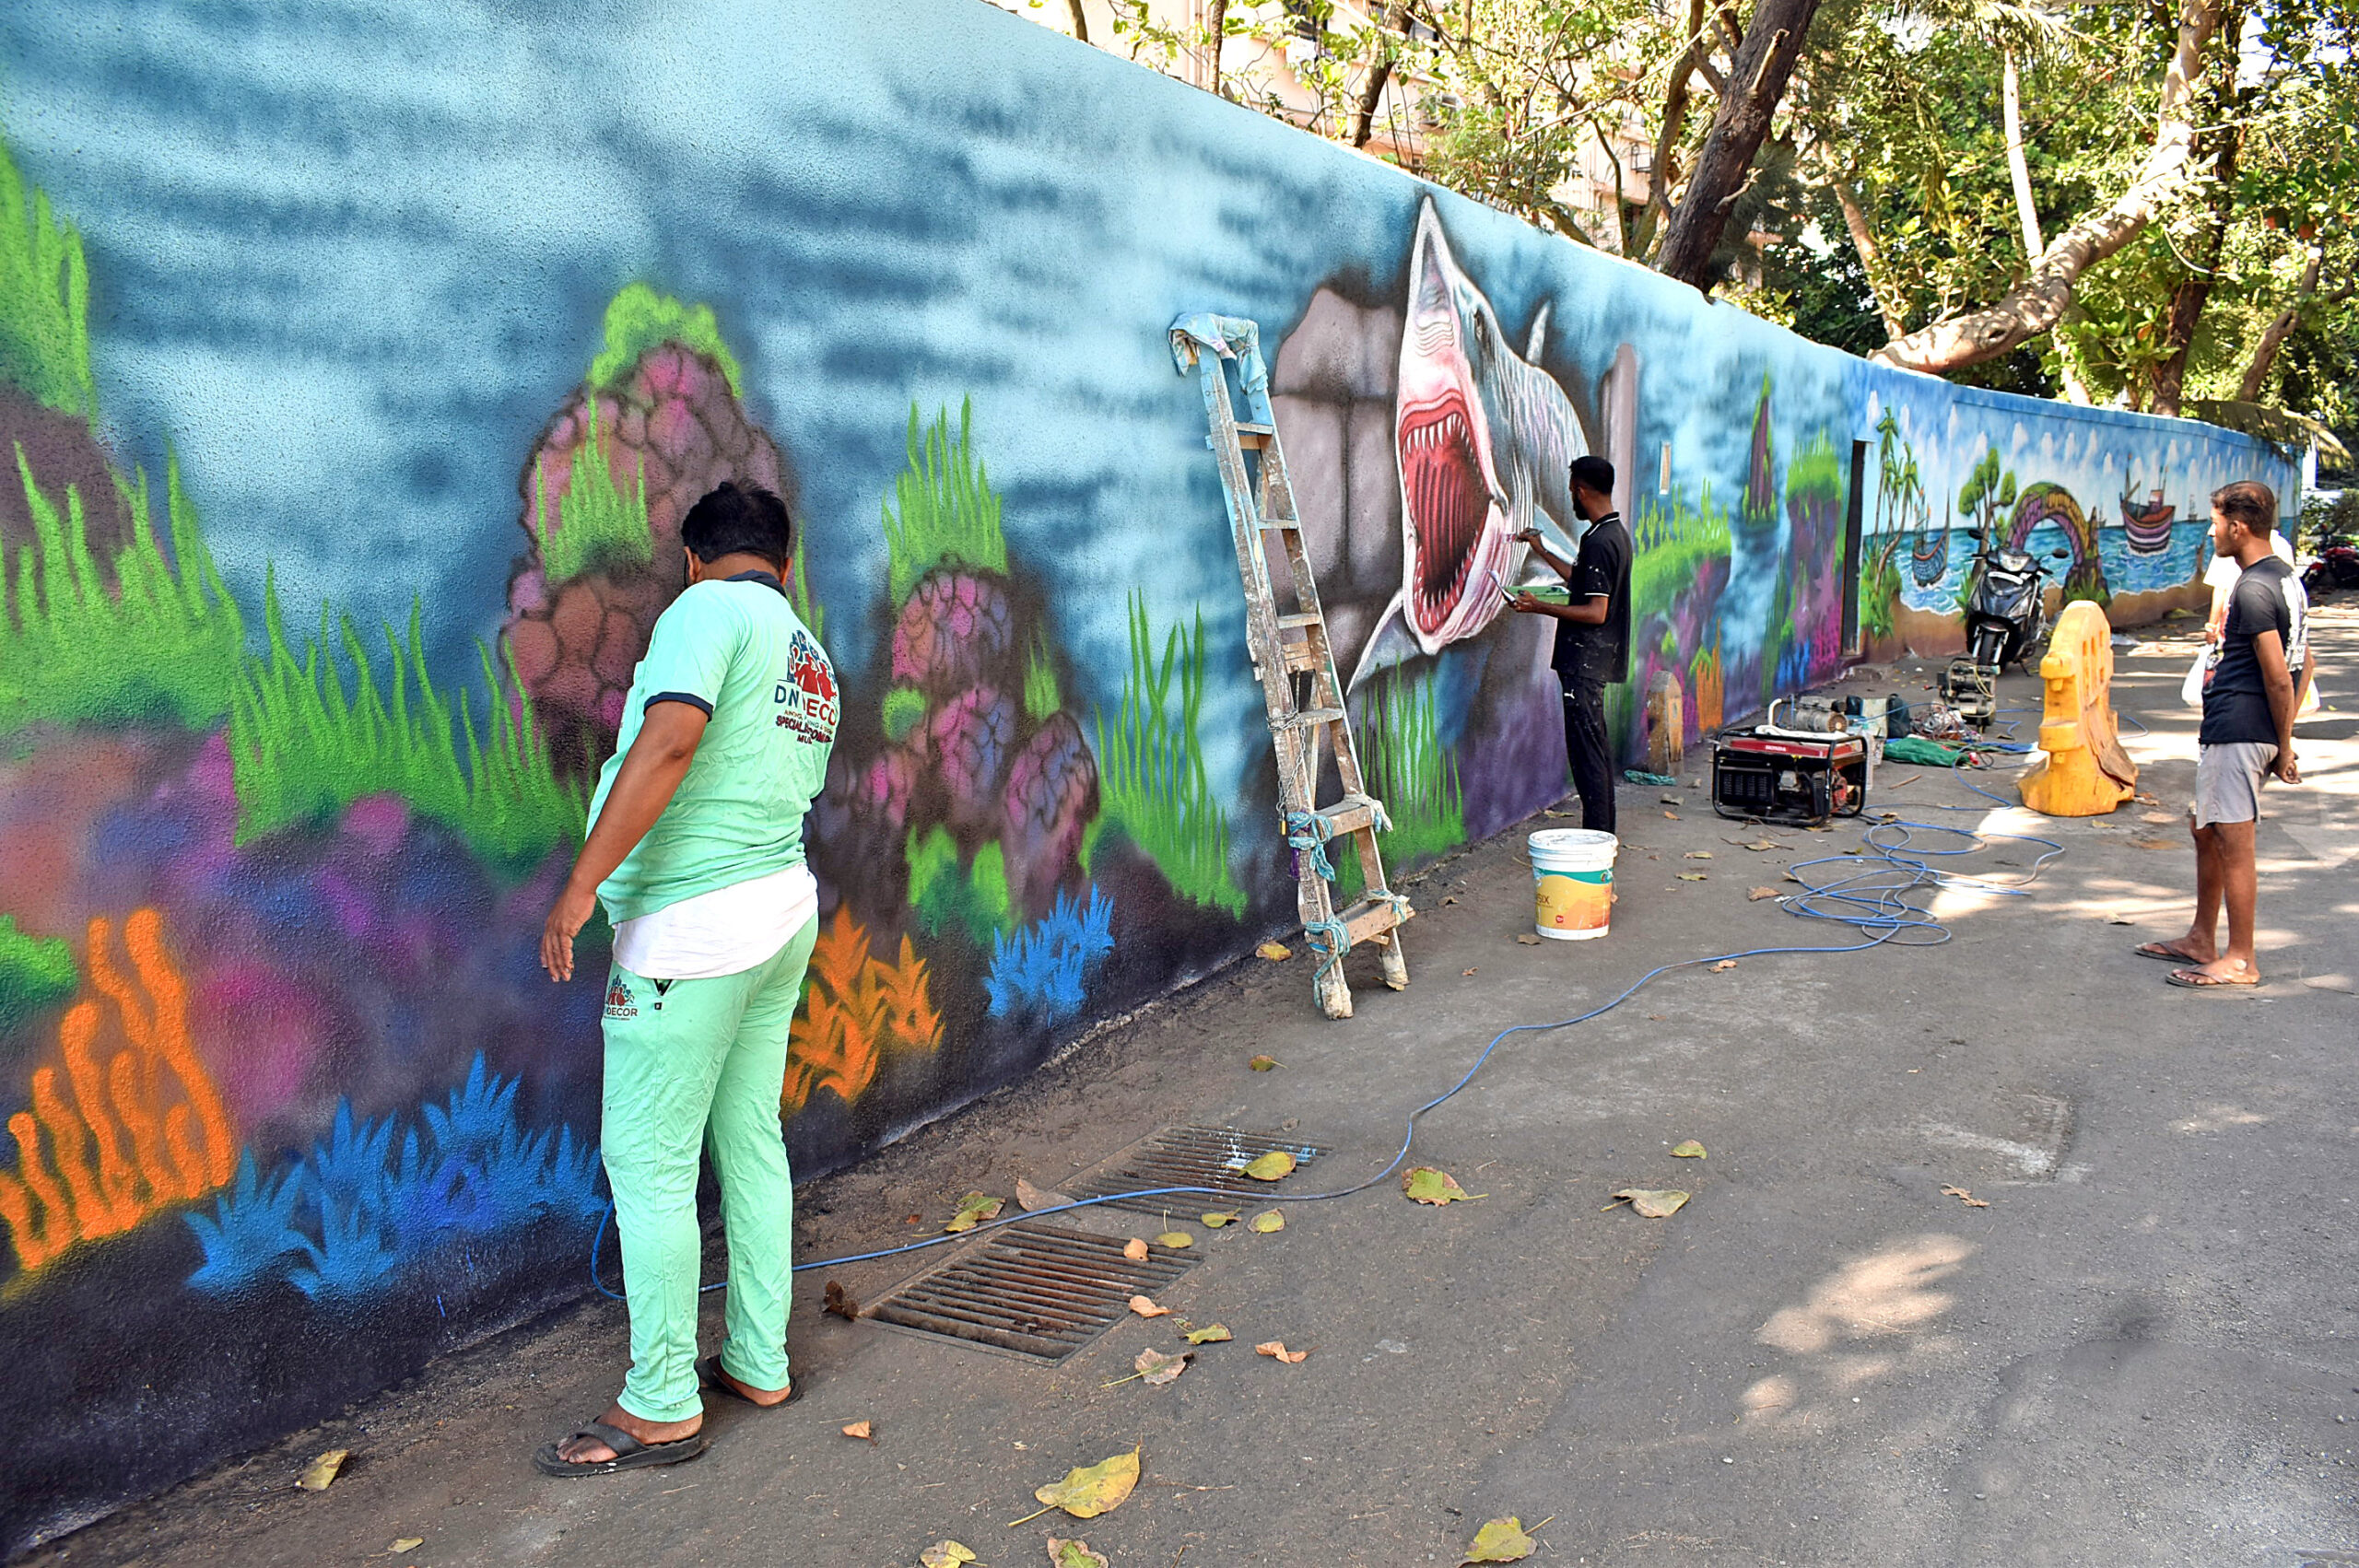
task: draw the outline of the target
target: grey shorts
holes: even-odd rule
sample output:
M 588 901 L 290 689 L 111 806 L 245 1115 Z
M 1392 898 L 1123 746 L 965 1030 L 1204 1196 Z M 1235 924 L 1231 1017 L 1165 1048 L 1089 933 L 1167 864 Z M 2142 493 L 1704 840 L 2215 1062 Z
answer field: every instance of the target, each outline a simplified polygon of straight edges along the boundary
M 2273 743 L 2233 743 L 2200 745 L 2195 798 L 2190 808 L 2196 826 L 2257 821 L 2259 792 L 2277 757 L 2278 748 Z

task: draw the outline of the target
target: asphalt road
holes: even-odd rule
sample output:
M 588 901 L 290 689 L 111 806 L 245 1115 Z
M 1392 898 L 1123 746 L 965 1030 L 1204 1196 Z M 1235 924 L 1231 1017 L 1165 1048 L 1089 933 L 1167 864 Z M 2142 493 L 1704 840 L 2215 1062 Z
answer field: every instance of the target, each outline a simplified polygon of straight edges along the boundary
M 1848 936 L 1745 895 L 1797 862 L 1858 846 L 1860 831 L 1763 833 L 1713 818 L 1696 790 L 1625 790 L 1620 906 L 1606 941 L 1532 946 L 1520 831 L 1475 848 L 1414 884 L 1411 990 L 1391 996 L 1355 961 L 1359 1016 L 1331 1024 L 1311 1009 L 1307 964 L 1251 962 L 1082 1046 L 1059 1065 L 804 1195 L 801 1243 L 813 1257 L 926 1234 L 968 1189 L 1066 1183 L 1162 1126 L 1203 1122 L 1275 1130 L 1332 1151 L 1273 1189 L 1283 1232 L 1207 1231 L 1177 1201 L 1202 1262 L 1159 1296 L 1180 1317 L 1232 1328 L 1168 1387 L 1121 1382 L 1142 1348 L 1181 1349 L 1168 1319 L 1126 1321 L 1057 1367 L 819 1314 L 819 1274 L 803 1275 L 792 1351 L 812 1392 L 784 1412 L 714 1408 L 712 1451 L 696 1464 L 595 1481 L 538 1478 L 529 1451 L 610 1398 L 624 1353 L 619 1311 L 601 1303 L 503 1337 L 334 1422 L 43 1550 L 37 1561 L 84 1563 L 690 1564 L 884 1568 L 954 1537 L 992 1564 L 1044 1562 L 1044 1536 L 1082 1536 L 1120 1568 L 1453 1563 L 1486 1517 L 1543 1521 L 1536 1563 L 2001 1566 L 2359 1563 L 2359 613 L 2324 609 L 2314 626 L 2331 711 L 2302 727 L 2305 786 L 2270 790 L 2262 829 L 2261 989 L 2190 994 L 2129 948 L 2184 928 L 2193 717 L 2175 701 L 2185 639 L 2122 655 L 2115 701 L 2149 731 L 2128 742 L 2155 802 L 2069 823 L 2001 811 L 1941 771 L 1885 768 L 1873 804 L 1908 818 L 2043 835 L 2065 850 L 2024 895 L 1943 893 L 1944 946 L 1743 958 L 1732 970 L 1678 969 L 1594 1023 L 1508 1037 L 1470 1087 L 1422 1123 L 1414 1161 L 1449 1169 L 1479 1200 L 1438 1210 L 1407 1203 L 1394 1182 L 1332 1203 L 1297 1196 L 1381 1169 L 1413 1106 L 1449 1087 L 1498 1029 L 1586 1012 L 1663 961 Z M 1121 1509 L 1095 1520 L 1032 1520 L 1032 1488 L 1137 1444 L 1145 1479 Z M 1999 880 L 2027 875 L 2040 848 L 1999 837 L 1946 865 Z M 303 1458 L 330 1445 L 355 1450 L 346 1476 L 323 1494 L 290 1490 Z M 828 1272 L 863 1301 L 932 1263 L 902 1260 Z M 1693 1199 L 1663 1221 L 1608 1202 L 1625 1186 L 1685 1188 Z M 1093 1221 L 1117 1236 L 1162 1229 L 1151 1216 Z M 1271 1338 L 1311 1352 L 1297 1365 L 1254 1354 Z

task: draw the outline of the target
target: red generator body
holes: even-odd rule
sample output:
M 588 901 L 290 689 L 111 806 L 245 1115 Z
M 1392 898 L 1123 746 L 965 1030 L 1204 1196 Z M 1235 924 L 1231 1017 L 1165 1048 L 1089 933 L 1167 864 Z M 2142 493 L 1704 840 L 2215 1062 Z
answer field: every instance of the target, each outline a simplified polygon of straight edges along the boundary
M 1815 823 L 1836 816 L 1856 816 L 1864 810 L 1868 792 L 1869 759 L 1865 737 L 1846 733 L 1814 733 L 1765 730 L 1723 734 L 1714 742 L 1712 796 L 1715 812 L 1723 817 Z

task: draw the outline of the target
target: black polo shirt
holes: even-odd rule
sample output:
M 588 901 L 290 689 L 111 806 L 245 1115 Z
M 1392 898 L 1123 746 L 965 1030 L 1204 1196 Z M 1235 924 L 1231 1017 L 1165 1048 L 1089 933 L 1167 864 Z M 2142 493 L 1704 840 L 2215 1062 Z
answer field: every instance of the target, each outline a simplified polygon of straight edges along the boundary
M 1602 594 L 1608 599 L 1608 613 L 1602 624 L 1589 625 L 1558 619 L 1552 667 L 1565 683 L 1601 685 L 1627 680 L 1630 629 L 1629 597 L 1633 541 L 1618 512 L 1609 512 L 1592 523 L 1581 539 L 1567 584 L 1573 603 Z

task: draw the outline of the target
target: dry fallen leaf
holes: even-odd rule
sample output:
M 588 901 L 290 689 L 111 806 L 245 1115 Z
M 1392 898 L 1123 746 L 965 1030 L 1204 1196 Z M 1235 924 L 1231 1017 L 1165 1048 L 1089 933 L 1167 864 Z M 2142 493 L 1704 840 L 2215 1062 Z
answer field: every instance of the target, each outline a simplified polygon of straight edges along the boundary
M 921 1568 L 962 1568 L 966 1564 L 977 1562 L 980 1559 L 970 1549 L 953 1539 L 945 1539 L 922 1550 L 920 1555 Z
M 1434 1167 L 1418 1166 L 1405 1172 L 1402 1179 L 1403 1194 L 1417 1203 L 1438 1206 L 1485 1196 L 1469 1194 L 1447 1173 Z
M 1259 956 L 1273 962 L 1285 961 L 1292 956 L 1291 950 L 1281 943 L 1272 941 L 1260 945 L 1256 951 Z
M 1518 1562 L 1531 1555 L 1537 1544 L 1520 1525 L 1520 1517 L 1511 1516 L 1487 1521 L 1478 1531 L 1460 1565 Z
M 1777 890 L 1771 886 L 1757 886 L 1748 890 L 1747 896 L 1750 901 L 1758 901 L 1778 897 Z
M 1111 1457 L 1095 1466 L 1073 1468 L 1062 1480 L 1037 1488 L 1033 1496 L 1048 1507 L 1061 1508 L 1074 1517 L 1092 1518 L 1116 1508 L 1130 1496 L 1140 1477 L 1142 1449 Z
M 1160 1234 L 1155 1238 L 1156 1244 L 1169 1249 L 1183 1249 L 1192 1246 L 1193 1236 L 1187 1233 L 1172 1231 Z
M 957 1213 L 944 1228 L 945 1233 L 958 1234 L 974 1228 L 979 1223 L 995 1218 L 1003 1210 L 1005 1200 L 979 1191 L 969 1191 L 959 1202 Z
M 1060 1192 L 1038 1188 L 1019 1176 L 1015 1185 L 1015 1199 L 1019 1207 L 1027 1211 L 1037 1211 L 1043 1209 L 1059 1207 L 1071 1203 L 1071 1199 Z
M 1226 1342 L 1233 1340 L 1233 1333 L 1224 1325 L 1217 1323 L 1189 1331 L 1185 1337 L 1189 1344 L 1195 1345 L 1215 1342 Z
M 1661 814 L 1665 819 L 1674 821 L 1682 820 L 1677 813 L 1670 811 L 1664 811 Z
M 1187 1368 L 1192 1352 L 1167 1355 L 1151 1349 L 1145 1349 L 1134 1359 L 1133 1367 L 1148 1386 L 1160 1387 L 1175 1381 Z
M 1675 1189 L 1621 1189 L 1610 1195 L 1617 1201 L 1628 1200 L 1633 1210 L 1644 1217 L 1661 1219 L 1674 1214 L 1692 1196 L 1686 1191 Z
M 851 1438 L 874 1442 L 873 1424 L 871 1421 L 864 1419 L 843 1425 L 840 1429 L 843 1435 Z
M 1274 1209 L 1255 1214 L 1247 1223 L 1249 1230 L 1260 1234 L 1270 1234 L 1282 1230 L 1285 1223 L 1281 1211 Z
M 1714 858 L 1711 851 L 1698 850 L 1685 852 L 1683 858 L 1689 860 L 1708 860 Z
M 1250 1070 L 1258 1072 L 1271 1071 L 1280 1065 L 1274 1059 L 1265 1055 L 1258 1055 L 1250 1059 L 1248 1065 Z
M 1678 880 L 1692 882 L 1700 882 L 1708 879 L 1708 874 L 1699 872 L 1683 872 L 1678 874 Z
M 1443 905 L 1453 905 L 1461 901 L 1457 895 L 1451 895 L 1444 897 L 1441 901 Z
M 1288 1364 L 1298 1363 L 1307 1358 L 1309 1351 L 1289 1351 L 1282 1341 L 1273 1340 L 1257 1344 L 1255 1350 L 1258 1354 L 1270 1357 Z
M 1707 1158 L 1707 1150 L 1698 1141 L 1692 1140 L 1683 1141 L 1672 1149 L 1671 1153 L 1674 1157 L 1688 1158 Z
M 1973 1197 L 1969 1190 L 1954 1186 L 1945 1185 L 1942 1189 L 1942 1195 L 1957 1197 L 1967 1207 L 1986 1208 L 1990 1206 L 1989 1202 Z
M 848 1320 L 857 1320 L 859 1314 L 859 1304 L 837 1281 L 829 1280 L 825 1282 L 823 1293 L 823 1311 Z
M 301 1489 L 315 1492 L 325 1491 L 336 1477 L 349 1452 L 343 1448 L 334 1448 L 319 1454 L 301 1473 L 296 1483 Z
M 1275 1182 L 1291 1174 L 1297 1166 L 1297 1157 L 1286 1150 L 1272 1150 L 1241 1166 L 1242 1174 L 1258 1181 Z
M 1046 1541 L 1051 1568 L 1109 1568 L 1109 1559 L 1089 1548 L 1086 1541 L 1049 1537 Z
M 2140 821 L 2154 825 L 2168 825 L 2177 820 L 2168 813 L 2160 812 L 2146 812 L 2140 814 Z
M 416 1550 L 424 1544 L 424 1538 L 402 1538 L 394 1540 L 389 1549 L 392 1553 L 398 1554 L 405 1553 Z
M 1462 971 L 1462 977 L 1473 977 L 1476 973 L 1476 969 L 1472 966 Z
M 1129 1299 L 1129 1310 L 1143 1317 L 1154 1317 L 1168 1315 L 1170 1309 L 1159 1305 L 1144 1294 L 1135 1294 Z
M 1534 933 L 1529 932 L 1519 933 L 1515 940 L 1520 944 L 1531 945 L 1540 945 L 1543 939 Z
M 1733 969 L 1738 966 L 1738 961 L 1732 958 L 1719 960 L 1709 966 L 1713 972 L 1723 972 Z
M 1133 1261 L 1144 1261 L 1149 1255 L 1149 1250 L 1146 1243 L 1142 1239 L 1133 1238 L 1124 1243 L 1123 1253 L 1125 1258 Z
M 1200 1223 L 1211 1229 L 1219 1229 L 1236 1222 L 1239 1217 L 1238 1211 L 1207 1211 L 1200 1215 Z

